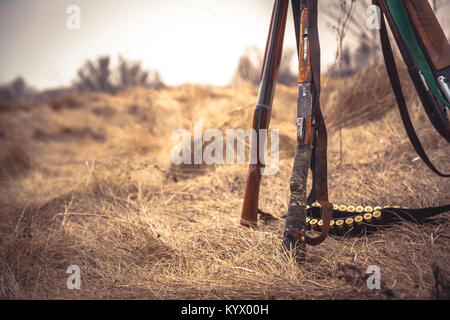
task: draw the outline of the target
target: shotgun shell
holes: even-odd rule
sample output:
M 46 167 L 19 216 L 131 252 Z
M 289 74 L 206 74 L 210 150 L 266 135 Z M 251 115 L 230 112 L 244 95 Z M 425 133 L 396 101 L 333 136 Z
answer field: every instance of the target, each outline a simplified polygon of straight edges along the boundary
M 400 208 L 400 206 L 396 206 L 398 205 L 394 206 L 391 207 L 395 208 Z
M 338 210 L 339 206 L 338 204 L 333 204 L 333 210 L 336 211 Z
M 354 220 L 357 225 L 362 225 L 363 220 L 363 216 L 359 215 L 355 217 Z
M 323 226 L 323 221 L 324 220 L 320 219 L 317 224 L 318 228 L 321 230 Z
M 347 206 L 343 205 L 340 205 L 338 208 L 339 211 L 343 212 L 347 211 Z
M 381 220 L 382 213 L 380 212 L 382 211 L 378 211 L 378 210 L 374 212 L 372 213 L 374 214 L 372 214 L 375 219 L 379 221 L 380 220 Z
M 355 210 L 357 213 L 361 213 L 364 212 L 364 207 L 362 206 L 357 206 L 355 209 Z
M 310 222 L 311 218 L 307 217 L 306 220 L 306 225 L 308 226 Z
M 367 213 L 363 215 L 365 222 L 370 222 L 372 221 L 372 217 L 373 217 L 371 213 Z
M 342 229 L 344 226 L 344 220 L 342 219 L 340 219 L 336 221 L 335 224 L 337 227 L 337 228 Z
M 373 212 L 373 207 L 370 206 L 366 206 L 364 209 L 365 212 Z
M 310 208 L 310 206 L 308 205 L 306 205 L 306 209 L 309 210 Z
M 320 205 L 317 201 L 311 204 L 311 211 L 313 215 L 314 216 L 316 216 L 320 215 L 321 210 L 321 206 Z
M 392 207 L 390 206 L 385 205 L 385 206 L 382 207 L 383 209 Z
M 353 213 L 354 211 L 355 213 L 356 208 L 354 206 L 350 205 L 351 206 L 347 206 L 347 212 Z
M 345 221 L 345 223 L 348 228 L 352 228 L 353 227 L 354 219 L 352 218 L 347 218 Z
M 333 229 L 334 229 L 335 224 L 335 220 L 331 219 L 333 220 L 330 220 L 330 230 Z
M 380 206 L 375 206 L 373 209 L 375 211 L 380 210 L 383 208 Z
M 316 230 L 317 229 L 317 225 L 318 221 L 317 219 L 311 219 L 310 222 L 311 228 L 312 230 Z

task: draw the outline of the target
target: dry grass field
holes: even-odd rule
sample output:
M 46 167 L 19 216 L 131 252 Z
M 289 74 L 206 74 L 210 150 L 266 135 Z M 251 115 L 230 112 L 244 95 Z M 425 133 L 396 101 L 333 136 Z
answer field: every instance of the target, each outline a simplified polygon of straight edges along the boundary
M 431 223 L 420 225 L 406 223 L 359 238 L 328 238 L 321 246 L 309 247 L 305 263 L 299 266 L 280 249 L 284 219 L 261 223 L 255 231 L 238 226 L 247 169 L 246 165 L 178 167 L 171 164 L 171 149 L 178 142 L 170 140 L 173 129 L 184 128 L 192 131 L 194 120 L 204 119 L 203 128 L 250 128 L 258 87 L 243 83 L 231 87 L 208 87 L 190 84 L 158 90 L 135 88 L 114 96 L 99 93 L 84 95 L 69 94 L 60 98 L 50 98 L 39 104 L 1 105 L 0 116 L 0 298 L 7 299 L 359 299 L 431 299 L 434 291 L 432 263 L 450 268 L 450 225 L 448 213 L 441 214 Z M 436 176 L 417 158 L 404 131 L 383 66 L 370 66 L 358 74 L 341 82 L 323 78 L 322 106 L 329 129 L 329 179 L 330 201 L 337 204 L 396 205 L 412 208 L 450 204 L 450 181 Z M 280 170 L 278 175 L 263 177 L 260 207 L 280 218 L 286 213 L 289 196 L 289 183 L 295 146 L 296 88 L 278 85 L 275 96 L 270 128 L 280 129 Z M 433 161 L 445 169 L 450 168 L 450 146 L 433 129 L 420 105 L 405 71 L 401 72 L 414 123 Z M 368 265 L 381 266 L 382 290 L 368 290 L 364 278 Z M 71 265 L 81 266 L 81 290 L 68 290 L 66 269 Z

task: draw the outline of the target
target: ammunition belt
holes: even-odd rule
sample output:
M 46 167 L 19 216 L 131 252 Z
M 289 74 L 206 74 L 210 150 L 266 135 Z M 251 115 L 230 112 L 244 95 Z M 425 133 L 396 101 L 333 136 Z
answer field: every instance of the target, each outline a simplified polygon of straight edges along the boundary
M 363 206 L 343 205 L 333 204 L 333 210 L 329 233 L 338 236 L 358 236 L 374 232 L 381 227 L 388 227 L 393 226 L 400 221 L 407 221 L 415 223 L 420 223 L 425 222 L 436 215 L 450 210 L 450 205 L 423 208 L 419 209 L 403 208 L 396 206 Z M 321 217 L 322 207 L 317 201 L 306 206 L 307 212 L 306 225 L 308 230 L 322 231 L 323 223 Z

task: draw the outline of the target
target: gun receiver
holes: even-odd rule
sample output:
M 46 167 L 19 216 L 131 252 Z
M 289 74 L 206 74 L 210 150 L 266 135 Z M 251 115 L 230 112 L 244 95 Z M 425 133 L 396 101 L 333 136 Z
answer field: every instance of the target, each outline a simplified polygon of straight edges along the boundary
M 296 123 L 297 129 L 297 139 L 299 144 L 305 144 L 312 146 L 313 141 L 312 137 L 313 131 L 313 125 L 312 110 L 313 106 L 312 89 L 313 88 L 312 79 L 311 56 L 309 38 L 309 13 L 307 8 L 303 8 L 301 15 L 299 46 L 299 67 L 298 86 L 297 119 Z

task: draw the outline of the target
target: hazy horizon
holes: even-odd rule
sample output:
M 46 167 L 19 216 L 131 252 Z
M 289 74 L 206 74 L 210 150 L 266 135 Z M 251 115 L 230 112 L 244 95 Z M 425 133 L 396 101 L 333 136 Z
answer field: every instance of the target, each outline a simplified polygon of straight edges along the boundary
M 21 75 L 28 84 L 38 89 L 44 89 L 71 85 L 75 79 L 77 70 L 87 61 L 105 55 L 112 57 L 112 66 L 116 65 L 119 55 L 130 61 L 141 61 L 143 69 L 159 71 L 164 82 L 171 86 L 187 82 L 214 85 L 224 85 L 230 83 L 240 57 L 248 47 L 255 47 L 263 52 L 266 41 L 273 1 L 269 0 L 226 1 L 196 0 L 189 1 L 171 0 L 163 2 L 148 0 L 99 0 L 93 1 L 41 0 L 37 1 L 21 0 L 2 0 L 0 4 L 0 39 L 2 49 L 0 53 L 0 83 L 6 83 Z M 319 12 L 319 26 L 322 51 L 322 68 L 324 69 L 333 62 L 337 45 L 335 33 L 330 26 L 328 18 Z M 66 11 L 70 4 L 79 5 L 81 12 L 81 29 L 69 30 L 66 24 L 70 15 Z M 295 48 L 295 39 L 291 7 L 287 21 L 284 49 Z M 326 5 L 326 1 L 319 1 L 319 8 Z M 348 36 L 344 41 L 348 44 Z
M 76 76 L 76 72 L 87 59 L 91 60 L 103 55 L 110 55 L 114 66 L 119 55 L 134 61 L 141 61 L 144 69 L 150 69 L 159 71 L 164 81 L 170 85 L 192 82 L 215 85 L 224 85 L 230 82 L 240 57 L 247 47 L 253 46 L 263 51 L 267 35 L 273 2 L 257 0 L 239 1 L 215 1 L 199 0 L 189 1 L 173 0 L 164 2 L 131 0 L 62 1 L 46 0 L 35 1 L 17 0 L 7 0 L 0 3 L 0 39 L 2 46 L 0 57 L 0 83 L 6 83 L 19 76 L 24 77 L 28 84 L 38 89 L 44 89 L 70 85 Z M 335 36 L 329 31 L 322 20 L 321 25 L 323 49 L 323 66 L 329 64 L 335 52 Z M 66 25 L 69 15 L 65 12 L 70 4 L 77 4 L 81 10 L 81 28 L 77 30 L 69 30 Z M 289 12 L 284 49 L 295 48 L 295 40 L 292 17 Z

